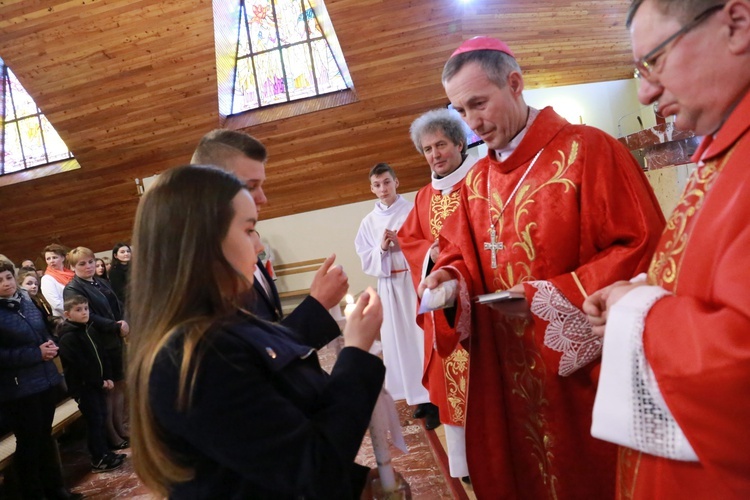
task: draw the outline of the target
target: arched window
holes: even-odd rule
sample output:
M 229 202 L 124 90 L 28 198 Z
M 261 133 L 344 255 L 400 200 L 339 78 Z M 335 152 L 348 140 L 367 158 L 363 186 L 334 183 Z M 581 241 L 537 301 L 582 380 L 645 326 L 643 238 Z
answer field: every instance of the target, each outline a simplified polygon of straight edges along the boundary
M 240 0 L 234 79 L 232 90 L 231 114 L 344 90 L 352 86 L 342 57 L 336 58 L 330 44 L 338 45 L 332 30 L 324 31 L 309 0 Z
M 2 126 L 0 132 L 0 151 L 3 155 L 0 159 L 0 176 L 69 159 L 73 157 L 63 141 L 12 72 L 0 58 L 0 117 Z

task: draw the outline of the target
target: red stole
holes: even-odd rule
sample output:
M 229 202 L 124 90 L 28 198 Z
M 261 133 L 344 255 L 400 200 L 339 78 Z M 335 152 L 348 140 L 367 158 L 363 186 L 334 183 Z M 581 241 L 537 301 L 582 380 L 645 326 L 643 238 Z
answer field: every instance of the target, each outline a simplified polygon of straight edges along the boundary
M 468 389 L 469 359 L 468 351 L 456 343 L 454 330 L 444 319 L 443 315 L 424 314 L 417 317 L 418 324 L 423 328 L 425 336 L 425 355 L 423 383 L 430 393 L 430 401 L 439 407 L 441 422 L 462 427 L 465 423 L 466 397 Z M 430 185 L 423 187 L 417 194 L 414 208 L 399 231 L 399 242 L 410 267 L 415 289 L 422 280 L 424 260 L 433 242 L 438 238 L 444 222 L 458 207 L 460 202 L 459 183 L 450 194 L 444 196 Z M 438 354 L 438 350 L 445 353 L 444 357 Z

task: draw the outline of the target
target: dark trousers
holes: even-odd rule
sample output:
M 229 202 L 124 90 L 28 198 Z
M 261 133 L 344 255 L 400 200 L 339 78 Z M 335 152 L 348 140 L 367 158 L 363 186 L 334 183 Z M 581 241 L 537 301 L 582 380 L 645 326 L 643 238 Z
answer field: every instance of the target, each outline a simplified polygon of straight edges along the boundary
M 80 392 L 79 396 L 76 400 L 87 427 L 87 441 L 89 452 L 91 456 L 92 463 L 96 463 L 109 452 L 106 439 L 106 420 L 107 415 L 106 400 L 106 394 L 104 390 L 100 388 L 83 387 Z
M 14 464 L 20 483 L 23 499 L 43 499 L 45 491 L 53 491 L 63 487 L 62 475 L 59 464 L 57 446 L 51 435 L 51 430 L 56 404 L 56 392 L 54 387 L 40 393 L 14 400 L 0 403 L 0 409 L 16 437 L 17 443 L 14 459 Z

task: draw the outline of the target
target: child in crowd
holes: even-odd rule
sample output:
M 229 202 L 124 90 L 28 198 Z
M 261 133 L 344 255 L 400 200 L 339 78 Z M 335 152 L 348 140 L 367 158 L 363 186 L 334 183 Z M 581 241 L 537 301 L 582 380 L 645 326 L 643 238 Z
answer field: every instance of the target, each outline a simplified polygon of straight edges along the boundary
M 29 296 L 32 301 L 40 311 L 50 334 L 56 335 L 56 326 L 64 320 L 60 317 L 54 316 L 53 311 L 51 306 L 44 296 L 39 291 L 39 279 L 34 268 L 23 267 L 18 271 L 17 282 L 22 289 L 26 290 Z
M 124 385 L 124 338 L 129 334 L 129 325 L 123 318 L 123 307 L 113 291 L 109 282 L 96 276 L 95 269 L 95 255 L 89 248 L 77 247 L 68 253 L 67 260 L 76 275 L 64 289 L 64 299 L 77 295 L 85 296 L 89 302 L 89 313 L 97 332 L 96 340 L 101 351 L 106 353 L 111 363 L 111 373 L 115 388 L 107 393 L 108 412 L 107 419 L 107 436 L 111 449 L 124 449 L 129 447 L 128 435 L 124 424 L 125 410 Z
M 89 320 L 89 310 L 88 301 L 84 296 L 74 295 L 64 301 L 64 314 L 65 320 L 59 328 L 59 354 L 62 360 L 69 393 L 77 402 L 87 425 L 88 448 L 91 456 L 92 473 L 105 472 L 117 469 L 122 465 L 125 455 L 111 453 L 107 445 L 105 420 L 107 416 L 106 393 L 114 387 L 111 374 L 111 366 L 110 361 L 104 350 L 100 349 L 96 342 L 95 326 Z

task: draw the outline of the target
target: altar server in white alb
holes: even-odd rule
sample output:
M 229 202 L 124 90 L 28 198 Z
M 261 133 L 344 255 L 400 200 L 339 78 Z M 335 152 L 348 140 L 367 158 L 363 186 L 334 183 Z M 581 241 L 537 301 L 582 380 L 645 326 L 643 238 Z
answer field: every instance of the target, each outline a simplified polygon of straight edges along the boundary
M 370 170 L 369 177 L 372 191 L 378 199 L 373 210 L 362 221 L 354 243 L 365 273 L 378 278 L 378 292 L 383 305 L 383 323 L 381 329 L 381 339 L 386 370 L 385 387 L 395 400 L 405 399 L 409 405 L 417 405 L 429 402 L 429 395 L 422 383 L 422 372 L 424 357 L 424 337 L 422 329 L 416 323 L 416 309 L 417 299 L 407 262 L 398 242 L 397 233 L 414 205 L 397 193 L 398 180 L 392 168 L 387 163 L 379 163 Z

